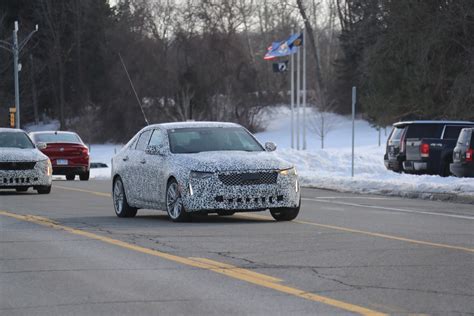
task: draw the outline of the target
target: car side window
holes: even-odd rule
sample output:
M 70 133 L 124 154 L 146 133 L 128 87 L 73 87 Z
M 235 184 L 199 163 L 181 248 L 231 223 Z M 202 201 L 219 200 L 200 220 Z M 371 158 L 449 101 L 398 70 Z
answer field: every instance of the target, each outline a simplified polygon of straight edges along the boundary
M 157 129 L 155 129 L 150 139 L 149 146 L 162 146 L 163 144 L 164 138 L 163 133 L 161 130 Z
M 462 129 L 466 127 L 467 126 L 449 126 L 448 124 L 445 128 L 443 136 L 443 139 L 458 139 L 459 136 Z
M 139 138 L 135 149 L 137 150 L 144 151 L 148 145 L 152 131 L 151 130 L 147 130 L 141 134 Z

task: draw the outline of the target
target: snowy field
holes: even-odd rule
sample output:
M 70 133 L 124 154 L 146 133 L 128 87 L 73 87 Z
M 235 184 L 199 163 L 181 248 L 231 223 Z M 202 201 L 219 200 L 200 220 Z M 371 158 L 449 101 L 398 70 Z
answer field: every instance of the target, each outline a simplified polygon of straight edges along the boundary
M 327 134 L 324 151 L 322 150 L 319 138 L 314 132 L 307 130 L 307 151 L 291 149 L 290 134 L 290 110 L 284 107 L 280 107 L 266 113 L 265 118 L 267 125 L 266 131 L 255 134 L 261 142 L 272 141 L 276 143 L 278 147 L 274 154 L 278 157 L 294 164 L 297 168 L 299 176 L 303 185 L 312 187 L 323 188 L 346 192 L 368 193 L 427 198 L 441 198 L 450 199 L 454 197 L 465 197 L 469 200 L 474 200 L 474 179 L 450 177 L 444 178 L 437 176 L 399 174 L 386 170 L 383 161 L 386 139 L 384 130 L 381 134 L 381 147 L 378 146 L 379 131 L 371 127 L 369 123 L 363 120 L 356 120 L 355 177 L 351 178 L 351 134 L 352 124 L 349 118 L 332 114 L 326 117 L 333 129 Z M 111 158 L 121 147 L 120 144 L 91 145 L 91 161 L 105 163 L 110 167 Z M 110 178 L 110 168 L 91 169 L 91 178 L 102 179 Z M 391 132 L 389 126 L 387 133 Z M 307 118 L 312 117 L 307 113 Z

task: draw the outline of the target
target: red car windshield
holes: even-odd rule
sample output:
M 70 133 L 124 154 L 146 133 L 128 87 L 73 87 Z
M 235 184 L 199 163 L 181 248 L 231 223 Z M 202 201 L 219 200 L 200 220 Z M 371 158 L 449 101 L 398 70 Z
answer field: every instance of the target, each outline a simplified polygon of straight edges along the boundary
M 40 142 L 49 143 L 77 143 L 82 144 L 82 142 L 79 137 L 75 134 L 71 133 L 42 133 L 40 134 L 35 134 L 34 133 L 33 138 L 36 143 Z

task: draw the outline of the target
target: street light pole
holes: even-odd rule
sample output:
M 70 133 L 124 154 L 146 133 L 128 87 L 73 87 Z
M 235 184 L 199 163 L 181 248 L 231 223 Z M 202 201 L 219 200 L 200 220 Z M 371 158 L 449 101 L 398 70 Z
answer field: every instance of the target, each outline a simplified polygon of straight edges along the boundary
M 14 22 L 13 38 L 13 42 L 11 45 L 8 41 L 0 40 L 0 47 L 9 51 L 13 54 L 14 78 L 15 102 L 16 116 L 15 127 L 20 129 L 20 117 L 19 82 L 19 71 L 20 71 L 18 59 L 19 59 L 19 54 L 21 50 L 26 44 L 32 36 L 32 35 L 38 31 L 38 25 L 36 25 L 35 30 L 30 33 L 21 43 L 18 43 L 18 32 L 19 28 L 18 25 L 18 21 Z
M 20 129 L 20 113 L 19 92 L 19 79 L 18 62 L 19 54 L 18 37 L 17 32 L 18 34 L 18 22 L 16 21 L 14 22 L 13 39 L 13 52 L 14 74 L 14 82 L 15 98 L 16 118 L 15 127 Z

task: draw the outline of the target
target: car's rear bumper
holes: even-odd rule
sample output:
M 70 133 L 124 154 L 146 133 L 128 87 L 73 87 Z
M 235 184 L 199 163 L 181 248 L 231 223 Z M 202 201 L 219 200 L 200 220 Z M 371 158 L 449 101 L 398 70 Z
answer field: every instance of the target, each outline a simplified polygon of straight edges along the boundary
M 76 174 L 80 174 L 88 172 L 90 170 L 88 165 L 84 166 L 53 166 L 53 174 L 56 175 L 63 175 Z
M 457 163 L 453 163 L 451 164 L 450 165 L 450 172 L 456 176 L 459 177 L 474 177 L 474 163 L 469 164 Z
M 419 161 L 404 161 L 403 163 L 403 167 L 406 172 L 423 172 L 428 170 L 429 168 L 428 164 L 427 162 Z
M 47 172 L 47 164 L 46 160 L 41 162 L 37 162 L 34 169 L 24 170 L 0 170 L 0 189 L 6 189 L 8 188 L 13 189 L 23 187 L 35 187 L 50 186 L 52 182 L 52 177 Z
M 296 207 L 299 206 L 300 196 L 300 190 L 298 181 L 296 176 L 280 176 L 276 184 L 244 185 L 224 185 L 219 180 L 197 181 L 190 181 L 182 190 L 182 197 L 185 209 L 191 212 L 199 211 L 226 210 L 242 211 L 261 210 L 271 208 Z

